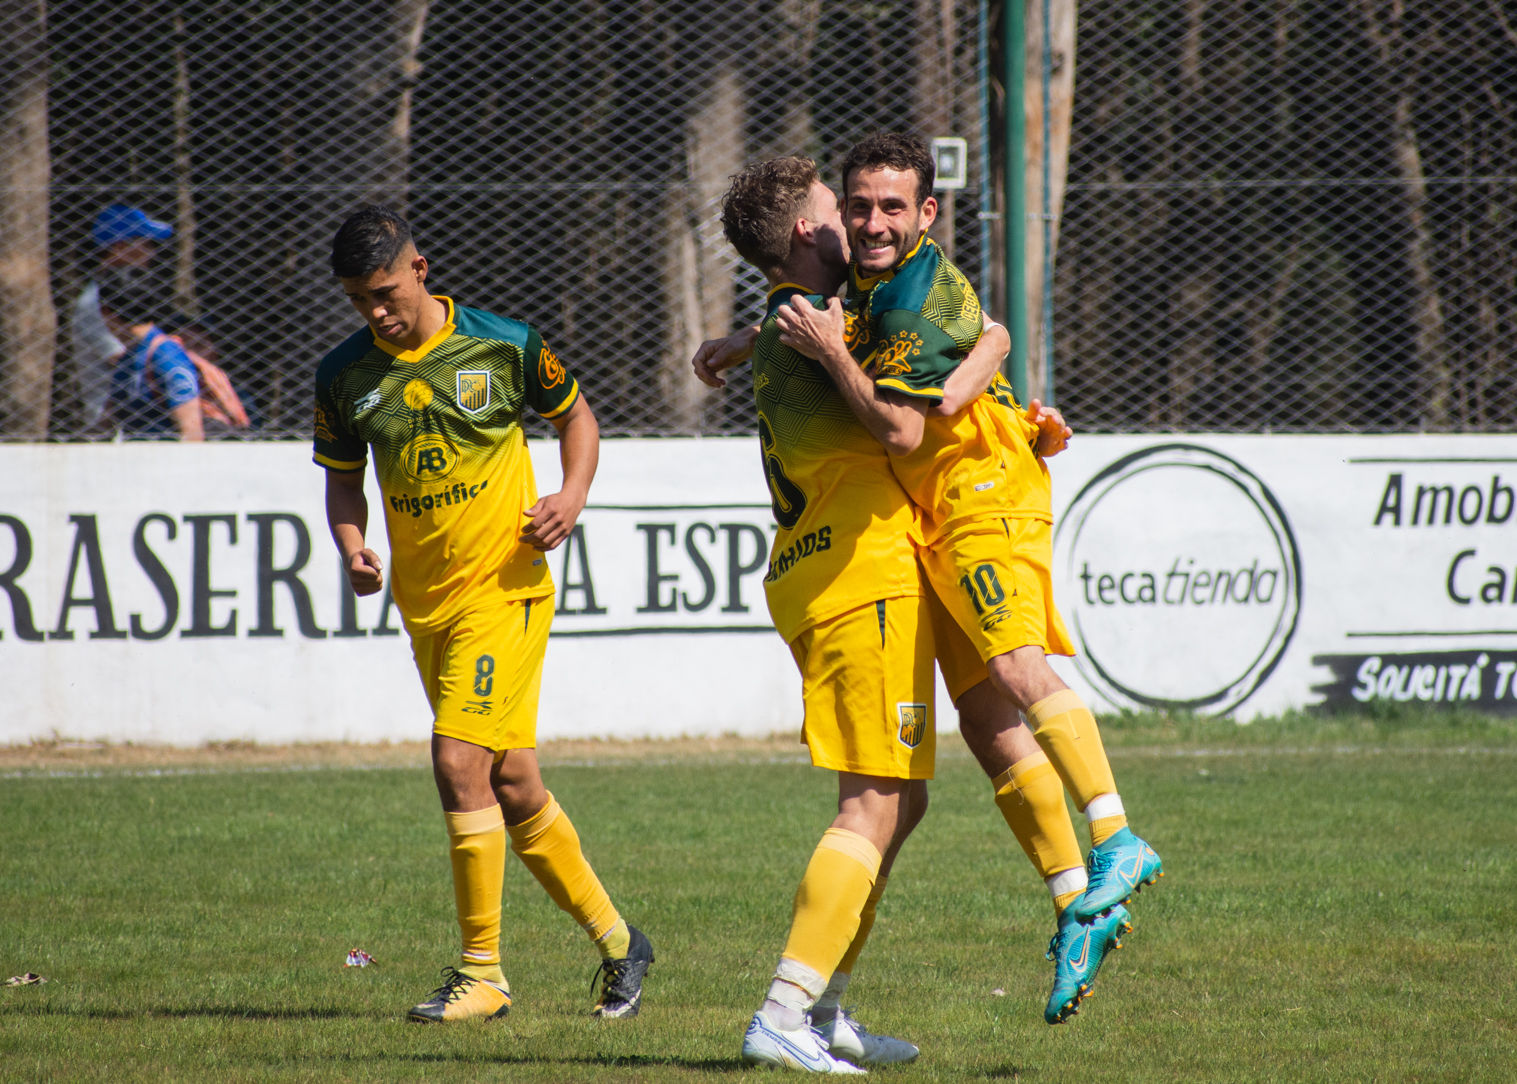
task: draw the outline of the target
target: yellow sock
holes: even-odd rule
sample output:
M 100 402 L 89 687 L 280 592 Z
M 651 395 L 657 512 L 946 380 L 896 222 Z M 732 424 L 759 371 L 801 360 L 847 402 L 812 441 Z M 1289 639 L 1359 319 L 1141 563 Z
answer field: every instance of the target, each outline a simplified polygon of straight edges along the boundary
M 1050 888 L 1056 912 L 1060 912 L 1086 888 L 1083 860 L 1059 779 L 1047 756 L 1039 751 L 1022 759 L 994 780 L 996 805 L 1040 876 Z
M 509 993 L 509 985 L 499 964 L 490 965 L 478 964 L 466 964 L 458 968 L 460 972 L 473 978 L 482 980 L 490 983 Z
M 606 934 L 596 940 L 595 944 L 604 959 L 625 959 L 630 949 L 630 931 L 624 919 L 618 918 L 616 922 Z
M 851 975 L 875 922 L 877 906 L 884 893 L 888 879 L 887 875 L 878 875 L 867 897 L 859 917 L 859 925 L 853 938 L 836 967 L 835 971 Z
M 1111 816 L 1091 819 L 1089 823 L 1089 828 L 1093 845 L 1097 847 L 1129 823 L 1124 813 Z
M 582 853 L 579 838 L 570 820 L 550 793 L 547 805 L 522 824 L 507 826 L 512 848 L 557 905 L 576 920 L 593 940 L 599 942 L 618 924 L 620 917 L 608 895 Z
M 1078 807 L 1083 810 L 1099 795 L 1116 794 L 1116 786 L 1095 719 L 1075 692 L 1066 689 L 1047 697 L 1028 708 L 1025 714 L 1036 739 Z
M 782 957 L 802 964 L 820 978 L 823 989 L 859 930 L 861 915 L 877 876 L 881 855 L 872 843 L 862 836 L 844 829 L 828 828 L 814 852 L 795 895 L 792 924 Z M 813 993 L 813 998 L 821 993 L 820 988 Z
M 449 838 L 458 919 L 462 934 L 464 968 L 477 967 L 500 969 L 499 947 L 506 836 L 502 812 L 498 804 L 478 811 L 444 814 Z

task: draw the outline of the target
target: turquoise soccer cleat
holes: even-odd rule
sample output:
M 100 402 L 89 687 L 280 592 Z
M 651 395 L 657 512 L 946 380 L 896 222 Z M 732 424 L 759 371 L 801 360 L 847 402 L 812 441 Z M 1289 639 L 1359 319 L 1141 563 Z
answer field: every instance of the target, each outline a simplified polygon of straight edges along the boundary
M 1126 903 L 1143 885 L 1151 884 L 1164 875 L 1162 861 L 1155 851 L 1143 840 L 1124 827 L 1089 853 L 1087 860 L 1089 882 L 1084 895 L 1072 903 L 1069 909 L 1078 920 L 1086 921 L 1114 906 Z
M 1045 1020 L 1051 1025 L 1061 1023 L 1079 1012 L 1080 1003 L 1090 992 L 1097 973 L 1107 953 L 1121 947 L 1121 937 L 1132 929 L 1131 917 L 1124 906 L 1118 904 L 1088 923 L 1076 919 L 1073 905 L 1061 916 L 1058 930 L 1050 941 L 1047 957 L 1056 963 L 1055 982 L 1045 1010 Z

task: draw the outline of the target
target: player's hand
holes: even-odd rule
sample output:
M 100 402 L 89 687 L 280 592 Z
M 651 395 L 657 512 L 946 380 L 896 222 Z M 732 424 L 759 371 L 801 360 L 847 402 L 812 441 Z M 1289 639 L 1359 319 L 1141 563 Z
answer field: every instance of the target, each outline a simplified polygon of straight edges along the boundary
M 829 298 L 826 310 L 818 310 L 809 303 L 795 304 L 788 301 L 776 310 L 777 323 L 780 329 L 780 342 L 815 360 L 821 360 L 825 353 L 846 350 L 844 330 L 845 324 L 842 301 L 836 296 Z
M 1035 453 L 1040 457 L 1045 458 L 1053 456 L 1066 448 L 1073 435 L 1073 429 L 1066 425 L 1059 411 L 1050 407 L 1044 407 L 1039 400 L 1034 399 L 1030 403 L 1025 416 L 1026 421 L 1037 427 L 1038 431 L 1033 445 Z
M 365 596 L 373 594 L 381 590 L 384 584 L 381 560 L 375 552 L 367 548 L 350 555 L 345 562 L 345 568 L 350 584 L 356 595 Z
M 757 325 L 740 330 L 727 338 L 708 340 L 702 343 L 692 361 L 692 367 L 697 378 L 710 387 L 723 388 L 726 382 L 716 374 L 743 363 L 750 357 L 760 330 Z
M 571 534 L 585 501 L 562 491 L 543 497 L 524 513 L 531 521 L 520 536 L 521 541 L 541 551 L 553 550 Z

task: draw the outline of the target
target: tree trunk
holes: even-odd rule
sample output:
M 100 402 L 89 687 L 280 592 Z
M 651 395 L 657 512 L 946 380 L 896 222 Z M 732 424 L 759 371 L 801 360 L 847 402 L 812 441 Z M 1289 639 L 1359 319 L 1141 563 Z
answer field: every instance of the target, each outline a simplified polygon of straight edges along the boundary
M 176 10 L 174 16 L 175 48 L 175 71 L 173 105 L 174 125 L 174 158 L 177 192 L 177 209 L 175 231 L 177 255 L 175 274 L 175 304 L 183 314 L 199 315 L 195 287 L 195 218 L 193 164 L 190 149 L 190 85 L 185 43 L 185 26 L 182 12 Z
M 1049 400 L 1050 343 L 1044 341 L 1045 314 L 1044 155 L 1048 154 L 1048 260 L 1055 258 L 1068 173 L 1074 89 L 1077 0 L 1049 0 L 1052 54 L 1049 94 L 1049 147 L 1043 145 L 1043 99 L 1042 84 L 1044 31 L 1041 0 L 1026 0 L 1026 74 L 1023 103 L 1026 117 L 1026 209 L 1028 224 L 1026 249 L 1028 334 L 1028 397 Z
M 756 148 L 755 160 L 791 155 L 817 156 L 818 150 L 814 127 L 810 70 L 821 19 L 821 0 L 777 0 L 769 32 L 759 35 L 755 43 L 761 68 L 789 73 L 788 92 L 781 105 L 783 122 L 768 131 L 770 137 Z
M 1413 316 L 1423 419 L 1429 429 L 1440 430 L 1449 428 L 1451 413 L 1451 379 L 1445 343 L 1443 310 L 1437 279 L 1433 269 L 1434 241 L 1426 219 L 1427 189 L 1418 142 L 1412 126 L 1412 97 L 1404 92 L 1398 95 L 1395 108 L 1394 154 L 1407 210 L 1409 231 L 1407 257 L 1415 290 Z
M 1434 269 L 1435 245 L 1426 215 L 1427 189 L 1420 148 L 1413 124 L 1413 92 L 1407 45 L 1400 22 L 1404 11 L 1399 0 L 1391 0 L 1384 24 L 1380 21 L 1379 0 L 1361 0 L 1366 34 L 1385 73 L 1387 86 L 1394 89 L 1395 103 L 1392 120 L 1392 152 L 1406 208 L 1408 230 L 1407 261 L 1415 293 L 1412 310 L 1419 396 L 1421 400 L 1423 425 L 1434 430 L 1449 427 L 1452 387 L 1445 341 L 1443 308 Z
M 743 159 L 743 90 L 735 66 L 729 63 L 721 67 L 686 124 L 686 183 L 674 187 L 668 198 L 665 250 L 665 296 L 671 304 L 667 344 L 660 382 L 669 426 L 676 432 L 693 432 L 701 426 L 704 411 L 714 392 L 693 378 L 689 361 L 703 340 L 729 335 L 733 318 L 734 284 L 731 256 L 720 226 L 720 202 L 732 175 L 741 170 Z
M 954 135 L 953 100 L 954 96 L 953 53 L 956 36 L 955 0 L 915 0 L 916 83 L 914 89 L 914 122 L 921 135 L 928 139 Z M 952 259 L 955 251 L 954 222 L 955 203 L 953 191 L 946 191 L 938 196 L 940 207 L 938 218 L 930 233 Z
M 56 345 L 56 315 L 51 296 L 49 253 L 49 199 L 50 159 L 47 110 L 48 76 L 45 0 L 0 0 L 0 40 L 7 42 L 7 61 L 0 79 L 0 185 L 0 367 L 0 433 L 9 439 L 46 437 Z

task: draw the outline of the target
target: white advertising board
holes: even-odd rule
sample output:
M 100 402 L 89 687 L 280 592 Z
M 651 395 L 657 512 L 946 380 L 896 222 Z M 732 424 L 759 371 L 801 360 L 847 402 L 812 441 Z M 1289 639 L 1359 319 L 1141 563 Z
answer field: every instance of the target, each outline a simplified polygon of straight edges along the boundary
M 1501 436 L 1086 436 L 1051 462 L 1055 480 L 1055 593 L 1081 654 L 1055 667 L 1100 710 L 1170 707 L 1249 718 L 1307 704 L 1422 700 L 1517 712 L 1517 438 Z M 380 597 L 356 599 L 344 591 L 322 516 L 322 477 L 301 443 L 219 444 L 12 445 L 0 447 L 6 485 L 0 506 L 0 743 L 51 737 L 167 742 L 421 739 L 429 717 L 397 613 Z M 559 597 L 543 687 L 542 737 L 766 733 L 800 726 L 799 679 L 764 610 L 762 582 L 773 524 L 756 452 L 750 439 L 606 440 L 600 473 L 576 537 L 550 557 Z M 541 490 L 557 484 L 557 445 L 532 446 Z M 376 508 L 371 543 L 386 551 Z M 940 727 L 955 717 L 940 692 Z

